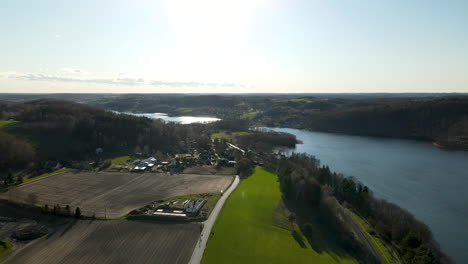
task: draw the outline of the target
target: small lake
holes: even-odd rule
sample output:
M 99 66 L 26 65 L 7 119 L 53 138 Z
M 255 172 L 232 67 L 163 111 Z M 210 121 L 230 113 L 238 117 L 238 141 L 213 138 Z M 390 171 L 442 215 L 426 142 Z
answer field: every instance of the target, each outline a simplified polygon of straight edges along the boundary
M 201 123 L 209 123 L 221 120 L 222 119 L 210 117 L 206 117 L 184 116 L 169 116 L 165 113 L 131 113 L 125 112 L 125 114 L 129 114 L 131 115 L 147 117 L 153 119 L 161 119 L 165 121 L 166 122 L 172 122 L 184 124 Z
M 435 238 L 445 253 L 454 258 L 457 263 L 468 263 L 468 152 L 456 151 L 446 151 L 433 147 L 431 143 L 406 140 L 366 137 L 314 132 L 302 130 L 285 128 L 269 128 L 275 131 L 291 133 L 304 143 L 289 151 L 306 153 L 316 156 L 324 164 L 329 165 L 332 170 L 349 176 L 353 176 L 371 189 L 377 197 L 390 201 L 409 211 L 431 228 Z

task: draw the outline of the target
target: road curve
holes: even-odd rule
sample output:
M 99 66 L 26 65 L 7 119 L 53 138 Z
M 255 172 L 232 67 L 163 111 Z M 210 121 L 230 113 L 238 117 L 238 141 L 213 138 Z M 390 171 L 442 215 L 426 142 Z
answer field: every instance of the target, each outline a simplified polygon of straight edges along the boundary
M 223 206 L 225 202 L 232 192 L 238 185 L 240 181 L 238 176 L 236 176 L 233 182 L 226 192 L 221 197 L 212 211 L 208 219 L 204 222 L 204 226 L 199 239 L 192 254 L 189 264 L 198 264 L 201 262 L 206 245 L 208 239 L 217 217 Z

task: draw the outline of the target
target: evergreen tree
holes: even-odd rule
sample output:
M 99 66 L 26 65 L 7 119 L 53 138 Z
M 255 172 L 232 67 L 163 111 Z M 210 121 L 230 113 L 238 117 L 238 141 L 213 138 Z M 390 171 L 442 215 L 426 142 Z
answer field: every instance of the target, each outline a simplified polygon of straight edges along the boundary
M 75 217 L 78 218 L 82 217 L 81 216 L 81 211 L 79 207 L 76 207 L 75 213 Z
M 69 205 L 66 205 L 64 214 L 66 215 L 64 216 L 70 216 L 71 214 L 71 210 Z

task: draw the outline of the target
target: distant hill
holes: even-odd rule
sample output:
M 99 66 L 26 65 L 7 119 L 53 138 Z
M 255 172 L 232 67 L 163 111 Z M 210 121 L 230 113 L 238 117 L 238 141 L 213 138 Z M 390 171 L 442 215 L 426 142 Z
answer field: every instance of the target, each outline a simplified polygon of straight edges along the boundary
M 11 102 L 0 102 L 0 120 L 7 120 L 11 119 L 19 121 L 2 127 L 0 133 L 4 133 L 0 138 L 0 151 L 1 155 L 0 170 L 8 168 L 25 168 L 27 164 L 42 162 L 47 160 L 70 161 L 79 161 L 92 160 L 96 158 L 96 148 L 105 149 L 102 155 L 106 156 L 117 153 L 132 153 L 136 147 L 146 153 L 158 151 L 177 152 L 188 144 L 180 145 L 187 137 L 195 139 L 202 136 L 201 133 L 191 132 L 190 127 L 174 124 L 166 124 L 160 121 L 146 118 L 114 113 L 82 104 L 56 99 L 41 99 L 19 103 Z M 205 140 L 209 140 L 208 132 Z
M 313 130 L 361 135 L 413 139 L 431 141 L 442 147 L 468 150 L 468 96 L 464 94 L 410 93 L 328 94 L 322 94 L 248 94 L 244 95 L 226 94 L 76 94 L 49 94 L 45 95 L 23 94 L 0 94 L 0 99 L 17 101 L 45 96 L 54 98 L 69 99 L 103 109 L 110 109 L 120 111 L 143 112 L 161 112 L 173 115 L 212 116 L 224 119 L 245 119 L 253 126 L 265 126 L 288 127 Z

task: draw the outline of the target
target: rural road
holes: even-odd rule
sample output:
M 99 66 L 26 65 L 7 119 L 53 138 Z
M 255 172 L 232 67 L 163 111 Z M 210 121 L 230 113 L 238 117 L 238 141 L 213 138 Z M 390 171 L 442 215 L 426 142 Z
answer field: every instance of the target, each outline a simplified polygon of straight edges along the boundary
M 192 254 L 189 264 L 198 264 L 201 262 L 206 245 L 208 239 L 217 217 L 223 206 L 225 202 L 232 192 L 238 185 L 240 181 L 238 176 L 236 176 L 232 184 L 226 192 L 221 197 L 211 213 L 208 219 L 204 222 L 204 226 L 200 237 Z

